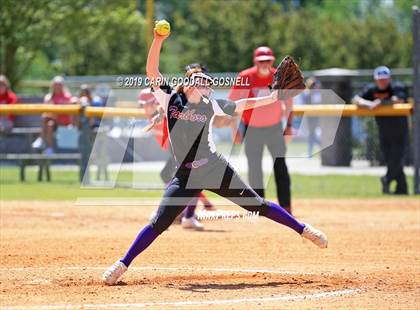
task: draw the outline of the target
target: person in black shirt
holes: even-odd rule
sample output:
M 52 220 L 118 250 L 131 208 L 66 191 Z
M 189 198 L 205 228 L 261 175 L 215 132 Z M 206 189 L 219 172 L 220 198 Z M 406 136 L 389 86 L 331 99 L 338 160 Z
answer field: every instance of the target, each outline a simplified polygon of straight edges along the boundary
M 382 150 L 387 168 L 386 176 L 381 177 L 382 189 L 383 193 L 390 194 L 390 186 L 391 182 L 396 181 L 396 187 L 395 194 L 408 194 L 406 178 L 403 169 L 403 164 L 408 138 L 408 121 L 406 116 L 385 116 L 383 117 L 375 117 L 379 132 L 380 145 Z M 374 83 L 368 84 L 359 95 L 355 96 L 354 101 L 355 104 L 372 109 L 381 105 L 391 105 L 395 103 L 407 102 L 407 94 L 405 86 L 397 82 L 391 81 L 391 72 L 387 67 L 382 66 L 374 69 Z
M 114 285 L 126 270 L 136 256 L 146 249 L 157 237 L 169 227 L 174 220 L 185 208 L 191 200 L 199 195 L 203 189 L 209 190 L 229 200 L 254 214 L 259 214 L 292 229 L 321 248 L 327 248 L 328 241 L 325 234 L 309 225 L 298 221 L 280 206 L 259 196 L 251 187 L 247 185 L 224 157 L 217 152 L 213 141 L 211 129 L 215 116 L 230 115 L 249 109 L 270 104 L 278 100 L 276 90 L 270 96 L 254 98 L 246 98 L 235 101 L 213 99 L 211 86 L 213 81 L 212 77 L 199 68 L 190 70 L 186 73 L 187 83 L 183 83 L 174 90 L 166 84 L 159 70 L 159 60 L 162 44 L 168 35 L 162 36 L 155 32 L 153 41 L 149 51 L 146 69 L 147 75 L 153 84 L 153 90 L 161 107 L 165 111 L 171 149 L 177 166 L 177 171 L 167 187 L 155 216 L 150 223 L 143 228 L 125 255 L 104 272 L 102 277 L 105 284 Z

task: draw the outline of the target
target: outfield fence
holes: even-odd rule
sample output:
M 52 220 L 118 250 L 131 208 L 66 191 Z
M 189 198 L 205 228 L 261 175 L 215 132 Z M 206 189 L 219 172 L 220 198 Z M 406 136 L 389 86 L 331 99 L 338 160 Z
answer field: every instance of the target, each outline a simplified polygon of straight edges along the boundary
M 49 113 L 75 115 L 80 116 L 80 151 L 81 155 L 80 168 L 80 175 L 82 179 L 88 168 L 89 157 L 91 148 L 86 146 L 90 143 L 91 130 L 88 120 L 90 118 L 112 118 L 116 117 L 145 119 L 146 115 L 143 109 L 137 108 L 109 107 L 98 107 L 84 106 L 77 104 L 66 105 L 40 104 L 24 104 L 0 105 L 0 114 L 7 115 L 23 115 Z M 371 110 L 359 107 L 353 104 L 337 105 L 324 104 L 320 105 L 295 105 L 292 112 L 295 116 L 316 117 L 366 117 L 379 116 L 383 117 L 392 116 L 411 116 L 415 117 L 414 104 L 410 103 L 404 103 L 385 106 L 381 106 Z M 417 160 L 414 164 L 415 171 L 414 172 L 414 193 L 420 193 L 419 174 L 420 170 Z M 419 158 L 419 147 L 414 147 L 414 158 Z M 117 105 L 127 105 L 127 102 L 117 102 Z M 413 139 L 418 138 L 418 133 L 414 133 Z M 416 146 L 416 140 L 413 144 Z

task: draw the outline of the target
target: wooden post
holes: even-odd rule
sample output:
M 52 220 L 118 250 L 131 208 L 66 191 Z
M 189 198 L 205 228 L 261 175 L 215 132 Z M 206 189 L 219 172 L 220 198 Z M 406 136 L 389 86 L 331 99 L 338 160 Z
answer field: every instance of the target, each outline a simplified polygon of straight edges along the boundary
M 88 164 L 89 164 L 89 158 L 91 151 L 92 147 L 91 134 L 91 130 L 89 122 L 89 118 L 85 115 L 85 107 L 84 105 L 80 111 L 80 127 L 79 148 L 81 156 L 80 163 L 80 170 L 79 174 L 80 182 L 86 184 L 90 184 L 90 176 Z
M 154 23 L 154 0 L 146 0 L 146 30 L 145 28 L 146 34 L 146 41 L 148 49 L 149 49 L 152 42 Z
M 420 194 L 420 9 L 414 5 L 413 10 L 413 57 L 414 93 L 414 106 L 413 123 L 413 130 L 414 162 L 414 194 Z

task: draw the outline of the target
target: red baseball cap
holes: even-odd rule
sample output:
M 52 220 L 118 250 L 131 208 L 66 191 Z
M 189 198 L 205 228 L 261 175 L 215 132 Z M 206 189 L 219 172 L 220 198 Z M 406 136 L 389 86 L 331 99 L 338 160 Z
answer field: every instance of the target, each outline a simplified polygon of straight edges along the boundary
M 254 61 L 260 61 L 275 60 L 275 58 L 272 49 L 266 46 L 261 46 L 254 50 Z
M 138 98 L 138 102 L 140 105 L 149 104 L 157 104 L 157 99 L 156 101 L 155 97 L 151 91 L 150 88 L 145 88 L 147 89 L 143 89 L 139 94 Z

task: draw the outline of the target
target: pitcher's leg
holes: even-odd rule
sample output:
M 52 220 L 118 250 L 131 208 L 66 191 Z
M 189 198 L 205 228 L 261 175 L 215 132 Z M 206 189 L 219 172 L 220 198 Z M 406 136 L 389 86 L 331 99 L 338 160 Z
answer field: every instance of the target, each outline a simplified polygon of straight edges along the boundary
M 185 190 L 180 182 L 178 178 L 174 178 L 168 186 L 161 201 L 158 209 L 150 224 L 143 228 L 124 257 L 121 261 L 128 267 L 131 263 L 133 259 L 143 251 L 156 239 L 158 235 L 165 231 L 172 223 L 178 214 L 180 214 L 184 209 L 187 203 L 193 198 L 188 195 L 198 195 L 198 192 L 192 192 L 189 190 Z
M 280 206 L 273 202 L 268 201 L 260 196 L 249 186 L 245 183 L 229 164 L 225 163 L 226 166 L 225 171 L 220 188 L 207 188 L 217 194 L 230 200 L 236 204 L 249 211 L 254 213 L 258 212 L 259 214 L 269 218 L 294 230 L 301 235 L 305 226 L 305 225 L 296 220 L 296 219 Z
M 176 164 L 174 160 L 172 155 L 170 155 L 170 156 L 165 163 L 165 164 L 160 173 L 160 176 L 162 180 L 165 184 L 170 182 L 174 175 L 176 170 Z
M 308 239 L 320 248 L 326 248 L 329 243 L 325 234 L 309 225 L 299 222 L 290 214 L 276 203 L 268 201 L 261 197 L 251 188 L 244 183 L 236 172 L 229 166 L 228 166 L 220 188 L 216 189 L 208 188 L 210 190 L 232 201 L 245 209 L 254 213 L 256 212 L 276 222 L 284 225 L 294 230 L 304 238 Z
M 159 235 L 153 228 L 150 224 L 148 224 L 142 229 L 123 258 L 121 260 L 127 268 L 129 266 L 136 256 L 137 256 L 147 248 Z
M 188 191 L 178 178 L 174 178 L 169 185 L 166 190 L 155 217 L 151 221 L 151 223 L 145 226 L 138 235 L 123 258 L 115 263 L 103 273 L 103 278 L 104 282 L 109 285 L 115 284 L 134 259 L 141 253 L 164 231 L 169 227 L 178 214 L 180 214 L 187 204 L 193 197 L 197 196 L 202 191 L 196 189 Z
M 184 184 L 176 177 L 175 177 L 167 188 L 165 192 L 155 216 L 151 221 L 152 226 L 159 234 L 166 230 L 172 223 L 179 214 L 184 210 L 186 206 L 197 201 L 197 198 L 201 191 L 201 189 L 186 189 Z

